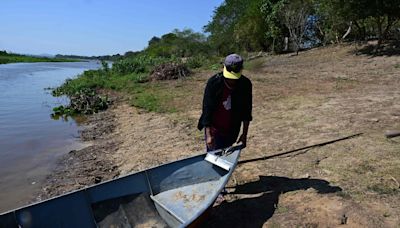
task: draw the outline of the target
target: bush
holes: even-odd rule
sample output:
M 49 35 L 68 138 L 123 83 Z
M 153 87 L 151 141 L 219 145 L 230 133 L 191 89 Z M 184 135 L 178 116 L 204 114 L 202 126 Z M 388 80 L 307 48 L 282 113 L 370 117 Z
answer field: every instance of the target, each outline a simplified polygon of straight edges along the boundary
M 204 56 L 196 56 L 188 58 L 187 63 L 186 63 L 188 67 L 194 69 L 199 68 L 207 64 L 208 61 L 206 57 Z
M 145 66 L 141 64 L 135 59 L 125 59 L 114 63 L 112 68 L 113 72 L 121 74 L 138 73 L 142 73 L 146 71 L 146 70 Z
M 97 94 L 93 89 L 86 88 L 81 90 L 70 96 L 70 104 L 67 106 L 60 106 L 53 108 L 53 117 L 58 116 L 72 116 L 78 114 L 91 114 L 96 113 L 99 111 L 107 109 L 110 102 L 107 96 L 102 96 Z
M 167 58 L 161 57 L 151 57 L 153 56 L 143 54 L 143 55 L 136 56 L 131 58 L 127 58 L 116 62 L 114 63 L 112 68 L 113 72 L 120 74 L 129 74 L 134 73 L 139 74 L 144 73 L 148 73 L 154 66 L 159 65 L 163 63 L 170 62 L 179 62 L 176 57 Z
M 109 78 L 110 77 L 101 70 L 88 70 L 74 79 L 67 79 L 61 86 L 57 88 L 52 91 L 53 96 L 60 96 L 64 95 L 68 96 L 72 96 L 83 89 L 87 89 L 104 88 L 106 85 Z

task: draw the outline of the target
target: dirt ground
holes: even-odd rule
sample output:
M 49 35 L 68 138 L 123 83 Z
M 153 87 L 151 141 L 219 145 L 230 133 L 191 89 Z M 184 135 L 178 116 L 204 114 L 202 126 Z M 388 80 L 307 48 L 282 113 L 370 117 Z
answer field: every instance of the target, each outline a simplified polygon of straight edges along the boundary
M 386 130 L 400 130 L 400 56 L 384 56 L 376 57 L 354 54 L 355 46 L 347 45 L 315 49 L 301 53 L 297 56 L 285 55 L 266 57 L 253 60 L 251 69 L 244 72 L 253 82 L 253 119 L 249 132 L 248 147 L 242 152 L 241 163 L 236 169 L 227 188 L 228 192 L 223 203 L 214 207 L 210 219 L 205 226 L 212 227 L 400 227 L 400 139 L 387 139 L 383 136 Z M 196 129 L 205 82 L 212 72 L 198 72 L 192 78 L 170 82 L 163 82 L 163 86 L 176 96 L 170 102 L 178 108 L 176 113 L 165 114 L 149 113 L 130 106 L 124 101 L 119 101 L 110 109 L 89 119 L 83 138 L 92 141 L 92 146 L 79 151 L 72 151 L 60 163 L 60 168 L 51 175 L 39 198 L 46 198 L 119 176 L 204 152 L 203 133 Z M 245 160 L 260 158 L 358 133 L 362 135 L 327 145 L 299 151 L 287 155 L 249 162 Z

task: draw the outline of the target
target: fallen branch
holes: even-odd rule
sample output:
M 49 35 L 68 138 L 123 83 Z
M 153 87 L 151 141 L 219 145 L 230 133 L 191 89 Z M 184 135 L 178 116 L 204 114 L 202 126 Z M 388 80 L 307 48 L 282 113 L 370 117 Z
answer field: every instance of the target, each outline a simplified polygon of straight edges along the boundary
M 356 134 L 344 137 L 329 141 L 321 143 L 308 146 L 292 150 L 276 154 L 262 157 L 258 158 L 251 159 L 240 161 L 239 160 L 238 164 L 242 164 L 251 162 L 265 160 L 281 156 L 289 154 L 303 150 L 311 148 L 324 146 L 330 144 L 341 141 L 353 138 L 359 136 L 360 136 L 364 133 L 360 133 Z
M 389 130 L 385 132 L 385 135 L 387 138 L 391 138 L 395 137 L 400 136 L 400 131 L 393 130 Z
M 392 177 L 394 176 L 389 175 L 394 182 L 396 183 L 398 189 L 399 187 L 400 189 L 400 183 L 395 179 L 397 178 Z

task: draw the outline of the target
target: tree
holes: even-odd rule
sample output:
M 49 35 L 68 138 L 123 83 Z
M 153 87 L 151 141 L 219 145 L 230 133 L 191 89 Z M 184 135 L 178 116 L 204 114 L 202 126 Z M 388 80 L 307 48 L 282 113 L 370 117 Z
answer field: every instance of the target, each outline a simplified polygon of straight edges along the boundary
M 242 0 L 227 0 L 215 9 L 212 20 L 204 27 L 204 31 L 210 34 L 209 39 L 212 46 L 216 49 L 218 54 L 225 55 L 233 52 L 244 51 L 252 52 L 251 51 L 267 50 L 268 46 L 268 41 L 266 38 L 266 29 L 261 8 L 264 0 L 250 0 L 246 1 Z
M 224 55 L 230 53 L 235 52 L 240 50 L 239 46 L 237 42 L 234 38 L 234 33 L 235 27 L 246 8 L 248 3 L 247 1 L 239 0 L 226 0 L 218 7 L 214 11 L 212 19 L 208 24 L 204 26 L 204 31 L 210 34 L 209 41 L 213 47 L 219 55 Z
M 285 37 L 285 30 L 284 26 L 281 22 L 280 18 L 280 14 L 284 6 L 285 2 L 285 0 L 264 0 L 261 9 L 265 21 L 266 31 L 265 36 L 266 34 L 266 38 L 272 40 L 271 50 L 274 54 L 275 53 L 277 49 L 282 50 L 282 47 L 278 48 L 276 48 L 277 44 L 277 41 L 281 41 L 280 44 L 282 44 L 283 37 Z
M 235 25 L 233 34 L 236 42 L 239 46 L 240 49 L 250 52 L 254 51 L 267 50 L 268 46 L 268 42 L 265 35 L 267 30 L 263 17 L 262 13 L 261 8 L 263 1 L 261 0 L 252 0 L 254 1 L 249 1 L 244 12 L 243 12 L 238 21 Z
M 379 49 L 382 42 L 387 39 L 390 32 L 394 25 L 396 25 L 400 20 L 400 2 L 397 0 L 360 0 L 356 1 L 354 0 L 349 3 L 351 7 L 358 7 L 358 11 L 357 18 L 359 20 L 364 20 L 369 18 L 373 19 L 376 25 L 376 31 L 378 38 L 378 42 L 377 49 Z
M 294 1 L 286 2 L 282 8 L 280 13 L 284 23 L 288 30 L 290 35 L 290 39 L 291 39 L 294 45 L 294 50 L 298 56 L 299 50 L 303 44 L 304 37 L 305 37 L 308 25 L 308 20 L 310 16 L 311 12 L 311 6 L 308 2 L 300 0 L 302 1 Z
M 398 0 L 314 0 L 314 4 L 317 11 L 317 15 L 319 20 L 319 24 L 325 40 L 333 40 L 331 34 L 334 34 L 337 42 L 341 36 L 347 32 L 352 24 L 355 26 L 357 34 L 351 35 L 350 33 L 349 37 L 359 40 L 365 40 L 370 36 L 374 36 L 378 38 L 378 47 L 384 40 L 388 38 L 391 32 L 400 19 L 400 4 Z
M 154 45 L 155 44 L 159 42 L 160 42 L 161 38 L 154 36 L 148 41 L 148 46 Z
M 153 37 L 149 42 L 149 46 L 145 50 L 146 53 L 152 56 L 173 57 L 171 56 L 182 57 L 188 57 L 199 54 L 204 54 L 209 52 L 208 44 L 207 43 L 207 39 L 204 34 L 198 33 L 190 29 L 183 29 L 182 31 L 178 29 L 174 29 L 172 32 L 162 35 L 161 38 Z

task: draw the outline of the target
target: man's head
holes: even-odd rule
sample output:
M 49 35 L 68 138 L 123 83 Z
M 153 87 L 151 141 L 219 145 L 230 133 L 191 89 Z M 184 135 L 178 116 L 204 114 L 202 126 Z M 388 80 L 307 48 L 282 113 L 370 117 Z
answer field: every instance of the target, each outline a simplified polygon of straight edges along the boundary
M 223 74 L 225 78 L 232 79 L 239 79 L 241 76 L 241 71 L 243 68 L 243 59 L 240 55 L 236 54 L 230 54 L 225 58 L 224 65 L 224 69 Z

